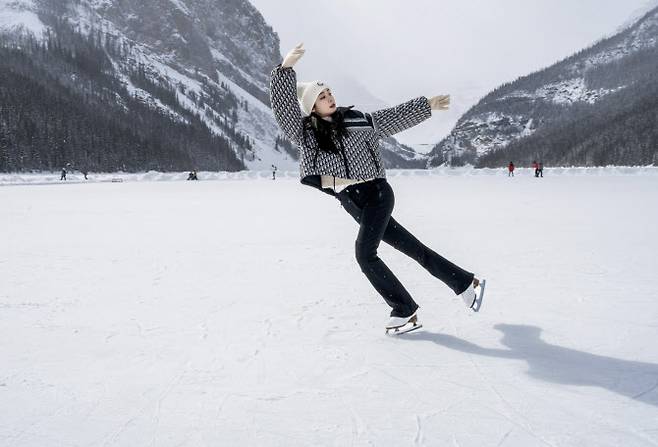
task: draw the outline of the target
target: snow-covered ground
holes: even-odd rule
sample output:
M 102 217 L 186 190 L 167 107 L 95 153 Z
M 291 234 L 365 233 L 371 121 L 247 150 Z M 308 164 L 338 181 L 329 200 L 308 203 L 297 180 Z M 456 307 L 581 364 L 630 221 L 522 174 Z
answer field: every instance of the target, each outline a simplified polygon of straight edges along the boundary
M 470 315 L 450 290 L 405 256 L 382 244 L 380 254 L 420 303 L 423 330 L 393 339 L 382 332 L 389 310 L 361 273 L 352 255 L 357 226 L 334 199 L 299 184 L 293 175 L 272 182 L 265 176 L 219 178 L 215 181 L 125 181 L 0 187 L 0 446 L 412 446 L 658 446 L 658 278 L 658 177 L 653 169 L 634 170 L 630 176 L 611 170 L 554 172 L 539 180 L 521 170 L 515 178 L 478 172 L 391 172 L 390 181 L 396 192 L 395 217 L 430 247 L 466 268 L 482 273 L 489 281 L 482 312 Z

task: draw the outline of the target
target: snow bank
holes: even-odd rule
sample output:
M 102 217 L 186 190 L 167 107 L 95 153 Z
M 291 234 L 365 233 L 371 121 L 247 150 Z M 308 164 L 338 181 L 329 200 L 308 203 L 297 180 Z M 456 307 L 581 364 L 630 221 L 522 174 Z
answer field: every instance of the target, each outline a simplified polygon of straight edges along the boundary
M 188 172 L 162 172 L 152 171 L 137 173 L 89 173 L 87 181 L 78 171 L 67 174 L 67 182 L 60 181 L 60 173 L 0 173 L 0 185 L 41 184 L 64 183 L 89 183 L 118 181 L 125 182 L 156 181 L 179 181 L 187 179 Z M 635 175 L 658 175 L 658 167 L 627 167 L 611 166 L 593 168 L 579 167 L 544 168 L 544 176 L 604 176 Z M 387 169 L 387 177 L 426 176 L 507 176 L 507 169 L 493 169 L 489 168 L 477 169 L 470 167 L 451 168 L 445 167 L 440 167 L 429 170 L 415 169 Z M 221 172 L 202 171 L 198 173 L 199 179 L 205 181 L 271 179 L 272 175 L 271 171 L 255 171 Z M 276 178 L 298 178 L 298 171 L 277 171 Z M 529 168 L 518 168 L 514 171 L 516 176 L 533 176 L 533 170 Z

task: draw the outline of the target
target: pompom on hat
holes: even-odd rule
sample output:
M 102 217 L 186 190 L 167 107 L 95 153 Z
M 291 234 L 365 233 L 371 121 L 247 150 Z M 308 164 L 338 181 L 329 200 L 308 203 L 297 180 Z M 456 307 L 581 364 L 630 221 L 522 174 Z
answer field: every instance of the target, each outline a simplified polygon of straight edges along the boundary
M 317 98 L 323 90 L 330 89 L 329 85 L 321 81 L 304 82 L 297 82 L 297 97 L 299 101 L 301 109 L 306 116 L 310 115 Z

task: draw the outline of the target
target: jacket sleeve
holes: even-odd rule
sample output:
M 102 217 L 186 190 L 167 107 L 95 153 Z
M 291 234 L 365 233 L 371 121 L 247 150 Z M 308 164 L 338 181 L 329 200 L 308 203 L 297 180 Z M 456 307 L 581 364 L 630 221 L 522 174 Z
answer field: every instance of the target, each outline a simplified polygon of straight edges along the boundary
M 376 131 L 381 138 L 385 138 L 412 127 L 431 117 L 431 109 L 427 97 L 421 96 L 394 107 L 383 109 L 371 113 Z
M 303 128 L 301 110 L 297 99 L 296 82 L 296 72 L 290 67 L 283 67 L 279 65 L 271 71 L 270 86 L 270 94 L 271 104 L 276 121 L 286 137 L 295 144 L 300 144 Z

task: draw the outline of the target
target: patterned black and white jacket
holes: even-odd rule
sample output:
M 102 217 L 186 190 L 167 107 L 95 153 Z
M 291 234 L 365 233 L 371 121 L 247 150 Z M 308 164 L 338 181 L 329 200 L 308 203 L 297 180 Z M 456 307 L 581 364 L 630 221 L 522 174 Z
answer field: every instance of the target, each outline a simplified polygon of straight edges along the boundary
M 300 175 L 302 183 L 319 189 L 334 196 L 333 191 L 321 188 L 321 174 L 348 179 L 360 180 L 386 177 L 379 146 L 379 140 L 417 125 L 431 116 L 431 109 L 427 98 L 422 96 L 394 107 L 368 113 L 350 109 L 343 109 L 348 133 L 340 145 L 336 140 L 336 146 L 343 149 L 340 154 L 328 153 L 320 149 L 308 120 L 303 120 L 301 109 L 296 95 L 296 72 L 291 68 L 284 68 L 279 65 L 271 72 L 270 94 L 272 107 L 276 119 L 286 138 L 298 146 L 300 153 Z

